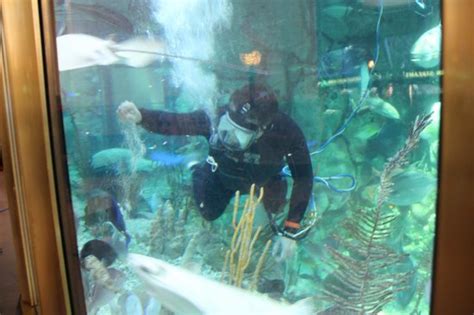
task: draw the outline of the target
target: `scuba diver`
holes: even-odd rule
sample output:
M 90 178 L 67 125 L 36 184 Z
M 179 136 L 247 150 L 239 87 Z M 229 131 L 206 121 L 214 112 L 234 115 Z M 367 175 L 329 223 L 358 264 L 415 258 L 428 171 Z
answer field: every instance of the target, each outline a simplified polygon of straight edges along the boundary
M 310 157 L 305 138 L 300 128 L 290 117 L 279 110 L 276 95 L 269 87 L 261 83 L 250 83 L 237 90 L 231 95 L 229 104 L 220 109 L 216 118 L 217 123 L 213 124 L 208 114 L 202 110 L 186 113 L 173 113 L 157 110 L 138 109 L 133 103 L 126 101 L 119 106 L 117 112 L 120 119 L 125 122 L 138 124 L 149 131 L 165 135 L 198 135 L 206 137 L 209 143 L 209 152 L 206 160 L 192 167 L 193 194 L 198 210 L 204 219 L 211 221 L 221 216 L 236 191 L 248 192 L 252 184 L 264 189 L 263 205 L 269 216 L 282 211 L 286 203 L 287 183 L 281 170 L 287 164 L 293 178 L 293 183 L 288 214 L 283 228 L 277 228 L 279 237 L 273 248 L 273 252 L 277 261 L 285 260 L 293 254 L 301 227 L 300 223 L 303 218 L 312 194 L 313 172 Z

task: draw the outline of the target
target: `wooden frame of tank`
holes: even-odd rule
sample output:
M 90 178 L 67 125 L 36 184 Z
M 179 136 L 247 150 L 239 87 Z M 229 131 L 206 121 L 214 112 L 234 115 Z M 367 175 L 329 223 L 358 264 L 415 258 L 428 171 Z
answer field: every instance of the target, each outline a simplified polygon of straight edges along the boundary
M 56 185 L 53 175 L 53 160 L 51 155 L 50 132 L 48 121 L 47 91 L 45 81 L 44 56 L 42 50 L 42 34 L 40 24 L 40 5 L 38 1 L 20 0 L 2 0 L 0 4 L 1 10 L 0 20 L 1 26 L 2 51 L 1 74 L 2 87 L 1 100 L 2 136 L 5 166 L 4 170 L 17 258 L 18 279 L 21 297 L 21 310 L 23 314 L 66 314 L 71 313 L 67 278 L 62 249 L 63 244 L 58 215 Z
M 442 4 L 443 38 L 443 62 L 444 76 L 442 82 L 442 116 L 439 191 L 434 268 L 434 291 L 432 297 L 432 314 L 474 314 L 474 248 L 474 152 L 472 148 L 474 133 L 474 37 L 469 31 L 472 24 L 472 17 L 474 13 L 474 0 L 459 0 L 455 1 L 445 0 Z
M 2 39 L 0 82 L 4 87 L 0 92 L 1 137 L 3 147 L 6 179 L 17 255 L 23 314 L 85 314 L 72 213 L 62 143 L 61 125 L 59 113 L 60 99 L 55 49 L 53 3 L 47 0 L 0 0 Z M 474 241 L 474 151 L 472 147 L 474 132 L 474 88 L 474 36 L 467 36 L 474 10 L 474 2 L 470 0 L 458 0 L 443 2 L 443 98 L 439 193 L 432 307 L 432 314 L 470 314 L 474 312 L 474 274 L 473 270 L 474 252 L 472 248 Z M 56 145 L 51 149 L 51 139 Z

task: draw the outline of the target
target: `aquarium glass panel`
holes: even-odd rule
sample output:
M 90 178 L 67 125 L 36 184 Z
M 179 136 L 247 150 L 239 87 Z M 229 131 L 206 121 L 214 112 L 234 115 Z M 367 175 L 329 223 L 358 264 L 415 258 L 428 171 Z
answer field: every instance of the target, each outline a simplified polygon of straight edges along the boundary
M 440 0 L 91 0 L 55 1 L 56 34 L 64 136 L 84 294 L 73 298 L 85 300 L 89 314 L 429 314 L 437 191 L 440 112 L 441 46 Z

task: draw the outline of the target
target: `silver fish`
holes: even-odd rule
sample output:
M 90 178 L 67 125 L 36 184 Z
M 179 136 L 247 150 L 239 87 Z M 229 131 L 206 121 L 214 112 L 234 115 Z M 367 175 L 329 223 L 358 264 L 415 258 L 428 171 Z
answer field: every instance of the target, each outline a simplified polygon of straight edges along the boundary
M 431 68 L 439 66 L 440 62 L 441 48 L 441 24 L 438 25 L 422 34 L 417 40 L 412 47 L 410 52 L 411 54 L 411 61 L 417 65 L 423 68 Z
M 400 119 L 400 115 L 396 108 L 391 104 L 387 102 L 381 98 L 377 96 L 371 96 L 366 99 L 365 104 L 361 107 L 363 108 L 367 108 L 376 113 L 382 116 L 392 119 Z

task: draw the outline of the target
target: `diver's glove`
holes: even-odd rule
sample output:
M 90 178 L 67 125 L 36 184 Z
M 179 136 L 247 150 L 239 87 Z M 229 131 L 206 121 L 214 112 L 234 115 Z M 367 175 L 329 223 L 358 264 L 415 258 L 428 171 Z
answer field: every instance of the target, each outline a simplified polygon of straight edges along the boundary
M 286 220 L 284 224 L 284 230 L 278 229 L 279 231 L 278 235 L 272 250 L 272 254 L 277 262 L 281 262 L 286 260 L 293 256 L 297 246 L 296 240 L 298 239 L 297 235 L 300 228 L 300 224 L 292 221 Z
M 119 106 L 117 110 L 117 113 L 121 121 L 128 123 L 139 124 L 142 120 L 142 116 L 135 104 L 129 101 L 123 101 Z
M 272 250 L 272 254 L 277 262 L 282 262 L 292 257 L 295 252 L 297 245 L 296 240 L 288 238 L 284 236 L 277 236 Z

